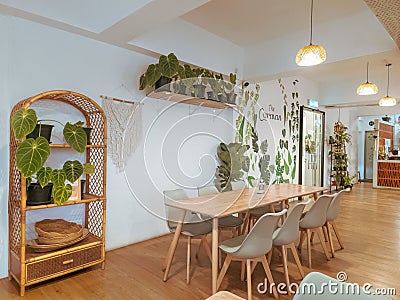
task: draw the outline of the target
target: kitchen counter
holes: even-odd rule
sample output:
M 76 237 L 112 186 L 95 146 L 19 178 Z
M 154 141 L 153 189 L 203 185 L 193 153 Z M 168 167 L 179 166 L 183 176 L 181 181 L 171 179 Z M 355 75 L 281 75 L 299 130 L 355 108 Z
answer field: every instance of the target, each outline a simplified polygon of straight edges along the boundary
M 400 160 L 391 159 L 393 160 L 376 160 L 375 172 L 374 172 L 376 176 L 374 176 L 373 187 L 378 188 L 383 188 L 400 189 Z

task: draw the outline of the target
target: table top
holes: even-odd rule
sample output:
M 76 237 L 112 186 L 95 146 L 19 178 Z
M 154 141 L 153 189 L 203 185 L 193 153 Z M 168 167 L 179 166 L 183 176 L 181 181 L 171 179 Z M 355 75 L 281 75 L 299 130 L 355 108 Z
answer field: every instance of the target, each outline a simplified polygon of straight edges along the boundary
M 198 197 L 181 200 L 169 201 L 166 205 L 173 207 L 182 209 L 193 212 L 207 215 L 211 217 L 221 217 L 233 214 L 234 213 L 246 211 L 253 208 L 264 206 L 284 201 L 288 199 L 313 194 L 327 190 L 327 188 L 284 183 L 282 184 L 277 184 L 266 187 L 265 193 L 261 194 L 257 194 L 258 188 L 246 188 L 242 190 L 238 190 L 214 194 L 205 195 Z

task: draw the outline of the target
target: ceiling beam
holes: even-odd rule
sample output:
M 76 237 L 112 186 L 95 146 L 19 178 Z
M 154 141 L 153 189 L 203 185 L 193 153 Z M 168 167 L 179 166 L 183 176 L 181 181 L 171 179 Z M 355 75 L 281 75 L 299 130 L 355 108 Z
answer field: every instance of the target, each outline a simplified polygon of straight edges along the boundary
M 121 20 L 117 23 L 100 33 L 100 34 L 105 40 L 112 41 L 119 43 L 128 43 L 136 37 L 145 33 L 179 17 L 192 10 L 208 2 L 209 0 L 156 0 L 149 3 L 143 7 Z

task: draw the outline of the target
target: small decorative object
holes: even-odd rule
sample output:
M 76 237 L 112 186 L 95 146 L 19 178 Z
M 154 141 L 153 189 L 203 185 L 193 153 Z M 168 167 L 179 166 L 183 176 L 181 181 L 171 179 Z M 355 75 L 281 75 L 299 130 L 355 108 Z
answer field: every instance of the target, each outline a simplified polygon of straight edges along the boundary
M 379 151 L 378 154 L 378 160 L 385 160 L 386 158 L 386 153 L 383 151 Z
M 369 126 L 374 126 L 375 122 L 374 124 L 374 121 L 369 121 L 368 125 L 369 123 Z
M 382 116 L 382 120 L 386 122 L 390 122 L 391 120 L 392 119 L 388 116 L 386 114 L 383 118 Z
M 265 191 L 265 184 L 262 178 L 261 180 L 260 178 L 259 182 L 258 189 L 257 193 L 259 194 L 263 194 Z
M 53 244 L 66 243 L 77 239 L 82 236 L 83 230 L 82 225 L 64 220 L 65 219 L 45 219 L 35 223 L 35 229 L 38 235 L 38 239 L 39 243 L 48 245 Z
M 72 188 L 72 192 L 71 195 L 68 200 L 81 200 L 81 179 L 79 179 L 73 183 L 71 183 Z

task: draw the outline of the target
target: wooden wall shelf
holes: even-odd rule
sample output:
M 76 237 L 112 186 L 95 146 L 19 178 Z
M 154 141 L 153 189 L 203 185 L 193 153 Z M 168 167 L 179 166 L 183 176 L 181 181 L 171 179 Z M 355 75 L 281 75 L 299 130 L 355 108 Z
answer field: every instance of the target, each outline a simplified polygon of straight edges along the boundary
M 208 107 L 216 109 L 220 109 L 231 108 L 236 107 L 234 106 L 236 105 L 218 101 L 200 98 L 196 98 L 191 96 L 169 92 L 158 92 L 154 91 L 148 94 L 147 93 L 147 97 L 175 102 L 193 105 Z

